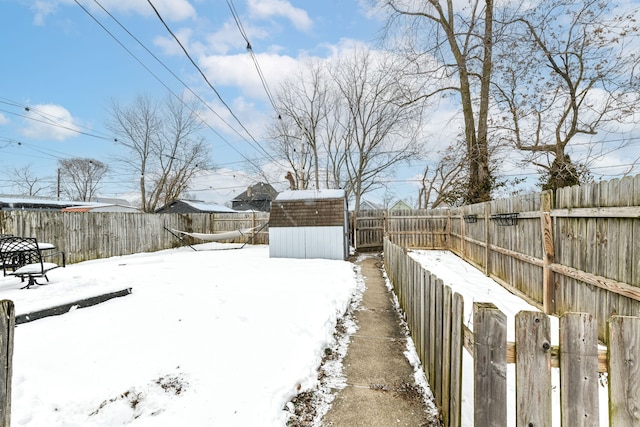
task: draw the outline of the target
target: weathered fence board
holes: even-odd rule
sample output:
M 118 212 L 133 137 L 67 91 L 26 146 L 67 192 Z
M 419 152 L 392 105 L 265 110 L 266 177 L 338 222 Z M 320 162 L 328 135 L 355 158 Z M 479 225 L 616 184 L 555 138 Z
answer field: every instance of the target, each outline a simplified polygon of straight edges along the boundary
M 12 363 L 14 344 L 15 318 L 15 308 L 13 302 L 8 300 L 2 300 L 0 303 L 0 427 L 10 427 L 11 421 L 11 403 Z
M 474 302 L 474 309 L 474 406 L 474 424 L 480 426 L 507 426 L 507 364 L 506 355 L 507 333 L 506 316 L 491 303 Z
M 562 424 L 566 426 L 592 426 L 597 427 L 599 423 L 598 386 L 599 376 L 597 362 L 597 325 L 592 315 L 581 313 L 567 313 L 560 318 L 560 376 L 561 412 Z
M 464 298 L 456 292 L 453 297 L 451 317 L 451 329 L 450 352 L 451 356 L 450 371 L 450 386 L 449 407 L 444 409 L 443 418 L 445 422 L 445 426 L 461 426 L 462 397 L 462 361 L 464 341 L 464 330 L 463 326 L 464 310 Z
M 515 322 L 517 352 L 516 357 L 516 421 L 518 426 L 552 426 L 551 379 L 551 353 L 550 322 L 548 317 L 538 312 L 521 312 L 516 315 L 516 324 Z
M 608 343 L 609 363 L 609 372 L 608 381 L 610 389 L 610 406 L 609 414 L 611 426 L 640 426 L 640 336 L 638 332 L 640 328 L 640 318 L 634 317 L 614 316 L 609 322 L 609 339 Z

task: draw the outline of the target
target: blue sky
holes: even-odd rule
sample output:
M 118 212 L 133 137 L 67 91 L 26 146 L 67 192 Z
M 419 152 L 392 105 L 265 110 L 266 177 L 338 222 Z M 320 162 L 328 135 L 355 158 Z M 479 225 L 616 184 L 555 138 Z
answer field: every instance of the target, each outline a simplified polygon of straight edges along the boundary
M 160 99 L 170 91 L 180 93 L 186 89 L 172 74 L 177 76 L 234 126 L 232 130 L 214 119 L 210 122 L 216 132 L 208 130 L 203 134 L 210 143 L 217 176 L 195 183 L 189 193 L 207 201 L 224 203 L 256 180 L 255 176 L 245 176 L 247 158 L 259 163 L 265 154 L 234 132 L 241 130 L 173 39 L 146 0 L 0 0 L 0 194 L 14 192 L 11 173 L 14 168 L 30 167 L 32 172 L 55 188 L 58 159 L 88 157 L 107 162 L 122 151 L 105 127 L 111 100 L 127 105 L 140 93 Z M 308 57 L 327 58 L 357 42 L 375 46 L 382 23 L 374 18 L 366 8 L 367 0 L 233 0 L 233 4 L 239 15 L 272 93 Z M 266 126 L 273 118 L 274 114 L 226 0 L 151 0 L 173 32 L 177 35 L 219 93 L 242 123 L 263 146 Z M 617 151 L 592 164 L 595 179 L 610 179 L 629 172 L 629 165 L 640 156 L 640 139 L 635 139 L 629 149 Z M 451 141 L 452 129 L 456 134 L 455 107 L 442 102 L 429 119 L 430 142 Z M 416 163 L 410 168 L 401 168 L 391 185 L 394 198 L 414 202 L 418 193 L 417 187 L 424 163 Z M 103 186 L 103 196 L 121 196 L 136 189 L 137 180 L 115 167 Z M 533 169 L 516 164 L 517 155 L 509 151 L 501 161 L 502 173 L 508 177 L 525 176 L 531 178 L 525 191 L 535 190 Z M 269 181 L 275 185 L 287 186 L 279 172 Z M 373 202 L 382 202 L 384 193 L 364 196 Z M 627 133 L 637 133 L 635 125 Z M 158 63 L 146 48 L 163 63 Z M 631 174 L 640 172 L 637 165 Z M 114 16 L 114 20 L 100 6 Z M 127 31 L 144 45 L 139 44 Z
M 162 99 L 170 91 L 180 93 L 186 89 L 171 73 L 175 74 L 225 118 L 228 113 L 168 32 L 146 0 L 77 0 L 44 0 L 36 2 L 24 0 L 0 0 L 0 43 L 2 55 L 0 77 L 0 194 L 12 191 L 9 172 L 14 167 L 30 166 L 35 174 L 55 183 L 57 161 L 62 158 L 91 157 L 105 162 L 120 149 L 104 126 L 112 99 L 126 105 L 138 94 L 144 93 Z M 289 1 L 285 0 L 235 0 L 232 4 L 238 12 L 271 91 L 277 88 L 281 78 L 293 71 L 301 61 L 310 56 L 326 57 L 355 40 L 374 43 L 380 24 L 368 17 L 358 0 Z M 265 125 L 274 114 L 226 1 L 151 0 L 164 20 L 177 35 L 225 101 L 258 141 L 262 142 Z M 214 166 L 241 171 L 245 158 L 258 159 L 265 155 L 223 126 L 215 128 L 225 140 L 212 132 L 204 132 L 212 147 Z M 104 189 L 106 193 L 121 194 L 134 188 L 135 181 L 119 174 L 107 178 Z M 144 48 L 128 34 L 127 29 L 142 43 Z M 161 64 L 145 51 L 145 47 L 160 60 Z M 108 11 L 118 22 L 111 18 L 99 5 Z M 238 131 L 240 126 L 228 119 Z

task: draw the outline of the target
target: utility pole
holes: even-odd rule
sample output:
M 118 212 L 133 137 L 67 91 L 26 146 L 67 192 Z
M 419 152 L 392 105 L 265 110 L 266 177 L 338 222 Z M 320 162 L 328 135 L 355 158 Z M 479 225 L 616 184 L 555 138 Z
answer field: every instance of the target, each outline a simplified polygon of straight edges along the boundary
M 61 170 L 59 167 L 57 170 L 57 200 L 60 200 L 61 190 Z

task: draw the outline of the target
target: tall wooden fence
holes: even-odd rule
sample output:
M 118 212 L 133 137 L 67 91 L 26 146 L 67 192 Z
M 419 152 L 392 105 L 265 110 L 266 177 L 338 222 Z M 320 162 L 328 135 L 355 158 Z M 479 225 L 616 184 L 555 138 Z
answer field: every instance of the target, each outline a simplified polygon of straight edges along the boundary
M 409 256 L 404 248 L 384 240 L 384 265 L 406 316 L 409 329 L 445 426 L 461 426 L 462 394 L 463 383 L 473 382 L 473 417 L 475 426 L 552 426 L 552 369 L 559 369 L 561 426 L 599 426 L 599 372 L 606 372 L 609 391 L 608 406 L 609 426 L 640 426 L 640 370 L 637 365 L 640 355 L 640 317 L 613 316 L 605 323 L 607 351 L 598 351 L 597 320 L 589 313 L 566 313 L 560 320 L 559 343 L 552 343 L 549 318 L 543 312 L 519 312 L 515 319 L 515 342 L 507 342 L 506 316 L 491 303 L 473 302 L 473 330 L 464 325 L 464 299 Z M 506 372 L 509 363 L 515 363 L 515 420 L 507 420 L 509 391 Z M 466 378 L 462 367 L 463 348 L 473 357 L 473 378 Z
M 561 189 L 554 194 L 547 192 L 448 209 L 368 213 L 367 228 L 377 230 L 375 237 L 386 236 L 394 243 L 407 248 L 448 249 L 474 265 L 507 288 L 549 314 L 561 315 L 567 312 L 589 312 L 598 319 L 599 334 L 602 338 L 606 332 L 606 320 L 613 315 L 637 315 L 640 311 L 640 199 L 640 176 Z M 355 247 L 361 249 L 383 245 L 380 241 L 365 240 L 368 235 L 357 230 L 362 221 L 358 218 L 354 223 Z
M 74 263 L 93 259 L 130 254 L 140 252 L 150 252 L 190 244 L 203 242 L 183 235 L 170 233 L 167 229 L 210 234 L 262 226 L 268 223 L 269 214 L 261 212 L 218 214 L 154 214 L 132 213 L 87 213 L 36 211 L 0 211 L 0 232 L 23 236 L 36 237 L 38 241 L 54 243 L 56 247 L 65 252 L 69 263 Z M 254 236 L 253 243 L 262 244 L 268 242 L 268 231 L 266 227 Z M 240 242 L 246 242 L 244 237 L 234 240 Z

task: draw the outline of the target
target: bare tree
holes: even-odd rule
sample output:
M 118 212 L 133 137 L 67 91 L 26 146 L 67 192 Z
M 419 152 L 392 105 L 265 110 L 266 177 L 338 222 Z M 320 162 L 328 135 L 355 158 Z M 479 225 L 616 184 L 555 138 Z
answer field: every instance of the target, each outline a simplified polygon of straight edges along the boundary
M 268 132 L 268 136 L 272 142 L 272 149 L 285 159 L 286 163 L 290 169 L 289 173 L 293 182 L 290 186 L 296 189 L 308 189 L 311 177 L 311 168 L 313 163 L 311 155 L 311 151 L 308 146 L 307 141 L 296 124 L 295 120 L 285 114 L 281 114 L 281 117 L 272 124 Z
M 43 179 L 35 175 L 30 165 L 19 168 L 15 167 L 11 171 L 13 185 L 17 188 L 20 194 L 27 196 L 37 196 L 41 193 L 46 190 L 47 186 L 43 183 Z
M 587 157 L 577 162 L 571 159 L 569 151 L 573 142 L 584 141 L 602 131 L 615 132 L 616 125 L 632 118 L 640 109 L 640 81 L 636 73 L 639 57 L 637 51 L 638 30 L 636 20 L 637 11 L 614 16 L 610 5 L 596 0 L 583 1 L 565 0 L 553 2 L 543 2 L 510 22 L 511 36 L 510 43 L 505 43 L 497 56 L 496 78 L 493 92 L 500 108 L 507 113 L 502 120 L 496 120 L 502 136 L 526 154 L 526 161 L 535 164 L 544 171 L 542 186 L 549 189 L 578 184 L 588 178 Z M 613 145 L 609 149 L 618 149 L 621 145 Z
M 307 176 L 312 177 L 316 188 L 320 188 L 321 158 L 320 150 L 323 143 L 320 133 L 327 125 L 329 87 L 328 76 L 321 62 L 317 61 L 309 61 L 300 72 L 285 81 L 280 87 L 276 95 L 276 102 L 278 106 L 279 122 L 271 130 L 271 138 L 279 142 L 278 149 L 287 159 L 294 173 L 298 188 L 305 189 L 310 185 Z
M 468 164 L 465 158 L 465 154 L 464 145 L 458 144 L 453 144 L 442 152 L 438 153 L 437 161 L 433 164 L 427 164 L 424 170 L 418 195 L 418 208 L 435 208 L 443 205 L 456 206 L 463 204 L 467 186 L 465 169 Z
M 490 199 L 494 179 L 491 172 L 489 155 L 488 124 L 494 29 L 494 0 L 472 0 L 464 4 L 458 2 L 433 0 L 421 2 L 409 2 L 402 0 L 375 0 L 391 12 L 387 26 L 389 37 L 395 27 L 400 31 L 398 47 L 416 67 L 416 74 L 428 82 L 425 86 L 433 89 L 422 95 L 426 97 L 451 93 L 458 95 L 463 115 L 468 178 L 466 203 L 482 202 Z
M 398 66 L 397 57 L 391 54 L 373 53 L 366 49 L 357 48 L 348 56 L 344 57 L 333 69 L 332 74 L 341 99 L 344 104 L 343 115 L 344 161 L 345 189 L 355 200 L 354 211 L 359 212 L 361 197 L 368 192 L 381 187 L 393 173 L 395 166 L 417 158 L 420 152 L 417 139 L 421 126 L 422 104 L 408 101 L 415 98 L 414 80 L 406 81 L 396 71 Z
M 167 97 L 164 102 L 157 102 L 144 95 L 139 95 L 130 106 L 122 106 L 114 101 L 111 107 L 111 117 L 106 126 L 117 136 L 118 140 L 127 150 L 127 154 L 119 159 L 125 166 L 127 170 L 139 176 L 139 185 L 142 211 L 151 212 L 161 205 L 166 204 L 178 197 L 186 190 L 191 179 L 197 170 L 210 167 L 210 148 L 198 133 L 204 126 L 198 115 L 195 103 L 185 99 Z
M 311 63 L 301 73 L 281 87 L 277 97 L 280 117 L 270 130 L 270 137 L 274 142 L 274 149 L 286 159 L 292 171 L 293 187 L 307 189 L 310 179 L 318 189 L 322 184 L 327 188 L 343 188 L 355 201 L 355 210 L 359 209 L 361 197 L 367 192 L 383 187 L 387 178 L 393 175 L 395 166 L 416 158 L 419 152 L 416 135 L 421 125 L 422 103 L 415 101 L 415 79 L 407 80 L 403 75 L 394 73 L 398 65 L 394 56 L 364 49 L 356 49 L 335 62 Z
M 60 177 L 60 192 L 71 199 L 82 201 L 90 201 L 96 196 L 101 181 L 109 170 L 107 165 L 97 160 L 88 158 L 73 158 L 69 159 L 63 159 L 58 161 Z

